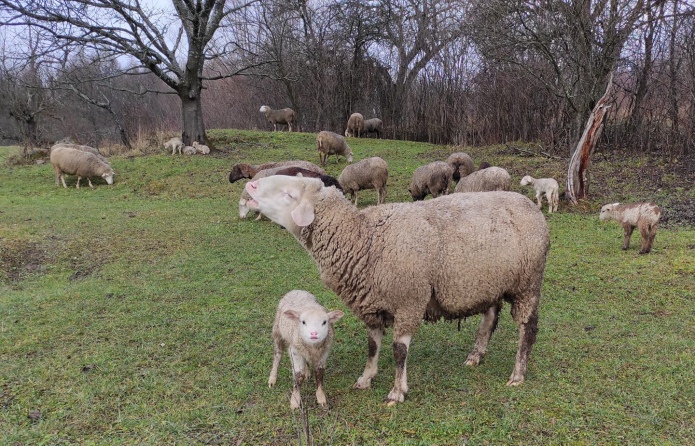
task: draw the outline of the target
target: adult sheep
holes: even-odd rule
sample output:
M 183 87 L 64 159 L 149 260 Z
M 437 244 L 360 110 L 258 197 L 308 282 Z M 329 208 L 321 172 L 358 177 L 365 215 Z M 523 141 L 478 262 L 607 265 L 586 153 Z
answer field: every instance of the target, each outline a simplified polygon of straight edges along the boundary
M 273 124 L 274 128 L 274 131 L 277 131 L 277 125 L 288 125 L 288 131 L 292 133 L 292 126 L 296 119 L 296 115 L 295 111 L 290 108 L 287 108 L 276 110 L 271 109 L 268 105 L 264 105 L 260 108 L 259 112 L 264 114 L 269 122 Z
M 354 200 L 355 207 L 357 206 L 358 194 L 358 190 L 373 189 L 377 190 L 377 203 L 382 205 L 385 201 L 386 193 L 386 185 L 388 177 L 388 164 L 381 157 L 370 157 L 345 167 L 339 176 L 338 180 L 344 192 L 351 195 Z
M 273 168 L 292 167 L 298 167 L 314 171 L 321 174 L 326 174 L 326 172 L 320 167 L 308 161 L 298 160 L 294 160 L 292 161 L 270 162 L 257 165 L 253 165 L 245 163 L 240 163 L 233 165 L 229 175 L 229 182 L 232 183 L 244 178 L 253 178 L 259 171 Z
M 451 154 L 446 161 L 448 163 L 454 168 L 453 179 L 457 183 L 461 177 L 467 176 L 475 170 L 474 162 L 470 155 L 464 152 L 457 152 Z
M 99 150 L 95 148 L 90 146 L 77 144 L 73 143 L 57 143 L 49 149 L 49 154 L 55 147 L 65 147 L 93 154 L 106 163 L 110 165 L 108 158 L 101 154 Z
M 505 169 L 500 167 L 493 166 L 476 171 L 460 179 L 453 192 L 476 192 L 499 191 L 508 191 L 511 186 L 511 177 Z
M 90 187 L 94 187 L 91 182 L 91 177 L 102 177 L 109 185 L 113 184 L 113 177 L 115 174 L 109 163 L 103 160 L 98 156 L 91 152 L 69 147 L 66 145 L 58 145 L 53 147 L 50 153 L 50 161 L 54 169 L 56 186 L 62 179 L 62 184 L 66 189 L 65 174 L 77 176 L 76 188 L 79 188 L 79 183 L 82 178 L 87 178 Z
M 372 119 L 365 120 L 364 123 L 362 134 L 366 135 L 370 133 L 376 133 L 376 138 L 380 138 L 383 131 L 383 123 L 381 119 L 377 118 L 370 118 Z
M 345 137 L 359 137 L 363 131 L 365 121 L 363 115 L 359 113 L 353 113 L 349 118 L 347 123 L 347 127 L 345 131 Z
M 436 161 L 426 165 L 418 167 L 414 172 L 409 191 L 414 201 L 423 200 L 429 193 L 435 198 L 441 195 L 445 195 L 449 193 L 449 189 L 453 176 L 454 170 L 448 163 L 440 161 Z
M 328 156 L 334 154 L 336 157 L 336 163 L 338 160 L 339 155 L 346 157 L 348 163 L 353 163 L 353 154 L 344 137 L 333 132 L 327 131 L 320 131 L 317 136 L 317 149 L 319 153 L 320 163 L 323 167 L 326 165 Z
M 528 197 L 512 192 L 492 192 L 484 194 L 453 194 L 435 199 L 411 203 L 391 203 L 359 210 L 333 188 L 325 188 L 318 179 L 272 176 L 247 183 L 246 188 L 252 198 L 249 204 L 289 231 L 316 261 L 322 279 L 367 326 L 369 351 L 366 367 L 353 387 L 367 389 L 376 375 L 381 342 L 387 327 L 393 326 L 393 350 L 396 368 L 395 383 L 387 398 L 390 405 L 403 401 L 408 390 L 406 362 L 410 341 L 423 321 L 449 320 L 483 314 L 473 349 L 465 362 L 471 366 L 479 364 L 485 353 L 504 301 L 511 303 L 511 314 L 519 329 L 519 340 L 515 366 L 507 385 L 519 385 L 524 381 L 531 348 L 536 338 L 541 287 L 549 244 L 548 228 L 543 214 Z
M 640 203 L 624 204 L 616 203 L 604 205 L 601 209 L 599 217 L 601 221 L 610 220 L 616 220 L 623 226 L 624 232 L 624 240 L 622 250 L 628 250 L 631 236 L 635 228 L 639 228 L 642 239 L 641 247 L 638 254 L 645 254 L 650 252 L 654 241 L 661 213 L 660 208 L 655 204 L 650 202 L 648 203 Z

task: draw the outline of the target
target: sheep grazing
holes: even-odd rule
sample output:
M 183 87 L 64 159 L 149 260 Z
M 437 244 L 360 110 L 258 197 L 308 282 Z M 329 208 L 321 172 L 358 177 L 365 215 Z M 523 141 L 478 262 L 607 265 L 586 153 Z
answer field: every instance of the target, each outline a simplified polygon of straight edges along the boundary
M 60 142 L 53 145 L 49 151 L 49 154 L 54 148 L 59 147 L 65 147 L 93 154 L 99 158 L 102 161 L 110 165 L 109 160 L 103 155 L 99 151 L 99 150 L 90 146 L 76 144 L 74 143 L 60 143 Z
M 370 118 L 372 119 L 365 120 L 362 132 L 363 135 L 366 135 L 370 133 L 376 133 L 376 138 L 381 138 L 383 130 L 383 123 L 381 119 L 377 118 Z
M 172 154 L 173 155 L 178 151 L 179 154 L 182 154 L 182 151 L 184 147 L 184 144 L 181 138 L 177 136 L 172 138 L 166 142 L 164 143 L 164 147 L 167 152 L 170 147 L 172 151 L 171 155 Z
M 195 152 L 201 154 L 205 155 L 210 153 L 210 148 L 206 145 L 201 144 L 197 141 L 192 142 L 192 147 L 197 151 Z
M 475 170 L 473 159 L 467 153 L 463 152 L 457 152 L 451 154 L 446 161 L 448 163 L 454 168 L 453 179 L 457 183 L 461 177 L 467 176 Z
M 192 146 L 184 146 L 183 149 L 183 155 L 195 155 L 197 152 L 196 148 Z
M 546 199 L 548 202 L 548 213 L 557 212 L 559 201 L 559 186 L 556 180 L 552 178 L 544 178 L 536 179 L 526 174 L 522 179 L 520 183 L 521 186 L 532 185 L 536 192 L 537 207 L 542 208 L 542 195 L 545 194 Z
M 353 163 L 353 154 L 344 137 L 333 132 L 327 131 L 320 131 L 317 136 L 317 149 L 319 153 L 320 163 L 323 167 L 326 165 L 328 156 L 334 154 L 336 158 L 337 163 L 339 155 L 346 157 L 348 163 Z
M 76 187 L 78 189 L 81 178 L 87 178 L 90 187 L 93 187 L 90 177 L 102 177 L 109 185 L 113 184 L 113 178 L 115 174 L 109 163 L 101 159 L 101 157 L 87 151 L 80 150 L 63 145 L 58 145 L 53 147 L 50 153 L 50 161 L 54 169 L 56 186 L 60 180 L 66 189 L 65 174 L 78 176 Z
M 381 157 L 370 157 L 345 167 L 339 176 L 338 180 L 344 192 L 351 194 L 356 207 L 358 198 L 357 192 L 360 190 L 373 189 L 377 190 L 377 200 L 378 204 L 384 204 L 386 195 L 386 185 L 388 177 L 388 165 Z
M 365 121 L 363 115 L 359 113 L 353 113 L 349 118 L 347 123 L 347 127 L 345 131 L 345 137 L 360 137 L 363 131 Z
M 599 217 L 601 221 L 610 220 L 616 220 L 623 226 L 624 232 L 624 241 L 622 249 L 626 251 L 629 247 L 630 239 L 635 227 L 639 228 L 642 239 L 640 254 L 644 254 L 649 253 L 652 247 L 656 233 L 661 212 L 659 207 L 655 204 L 650 202 L 648 203 L 642 203 L 624 204 L 616 203 L 604 205 L 601 209 Z
M 269 122 L 273 124 L 274 128 L 274 131 L 277 131 L 277 125 L 288 125 L 288 131 L 292 133 L 292 127 L 296 119 L 296 115 L 295 111 L 290 108 L 286 108 L 277 110 L 274 110 L 264 104 L 260 109 L 259 112 L 264 114 Z
M 287 348 L 291 361 L 293 377 L 293 389 L 290 399 L 291 410 L 299 408 L 301 400 L 300 387 L 304 380 L 309 378 L 310 374 L 309 366 L 313 369 L 317 387 L 316 392 L 316 398 L 319 405 L 323 407 L 327 407 L 327 402 L 323 387 L 323 379 L 327 360 L 334 337 L 334 323 L 345 315 L 341 310 L 328 311 L 319 304 L 314 295 L 308 292 L 300 290 L 293 290 L 284 295 L 278 305 L 272 331 L 273 345 L 273 363 L 267 384 L 272 388 L 276 384 L 278 367 L 284 352 Z
M 450 164 L 440 161 L 436 161 L 426 165 L 418 167 L 414 172 L 412 181 L 409 190 L 412 197 L 413 201 L 423 200 L 429 194 L 436 198 L 441 195 L 447 195 L 449 192 L 449 188 L 453 177 L 454 169 Z
M 367 326 L 369 351 L 366 367 L 354 386 L 358 389 L 369 388 L 376 374 L 381 342 L 387 327 L 393 326 L 393 350 L 396 368 L 395 383 L 387 398 L 390 406 L 403 401 L 408 390 L 406 362 L 410 341 L 423 321 L 451 320 L 482 314 L 473 349 L 464 363 L 473 366 L 479 364 L 485 353 L 491 336 L 496 327 L 500 310 L 505 301 L 511 303 L 511 314 L 519 329 L 519 341 L 514 369 L 507 384 L 513 386 L 523 383 L 532 346 L 536 338 L 540 297 L 549 242 L 549 231 L 543 214 L 530 199 L 514 192 L 491 192 L 484 194 L 452 194 L 435 199 L 411 203 L 390 203 L 359 210 L 333 188 L 325 188 L 320 181 L 308 178 L 272 176 L 247 183 L 246 188 L 252 198 L 250 205 L 289 231 L 316 261 L 322 279 Z
M 467 176 L 461 178 L 455 188 L 454 192 L 476 192 L 499 191 L 508 191 L 511 186 L 511 177 L 507 171 L 500 167 L 491 166 L 487 168 L 473 172 Z
M 244 178 L 253 178 L 259 171 L 273 168 L 288 167 L 298 167 L 313 171 L 325 175 L 326 173 L 322 168 L 308 161 L 298 160 L 293 161 L 271 162 L 258 165 L 254 165 L 243 163 L 235 164 L 232 168 L 229 175 L 229 182 L 232 183 Z

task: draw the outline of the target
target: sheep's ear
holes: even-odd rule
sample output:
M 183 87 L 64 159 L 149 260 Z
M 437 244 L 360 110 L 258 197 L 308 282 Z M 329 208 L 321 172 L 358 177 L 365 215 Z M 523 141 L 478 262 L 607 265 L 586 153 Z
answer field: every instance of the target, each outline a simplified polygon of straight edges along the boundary
M 300 315 L 297 311 L 293 310 L 286 310 L 284 313 L 285 316 L 292 320 L 298 320 L 300 319 Z
M 328 313 L 329 321 L 332 323 L 336 322 L 344 316 L 344 312 L 340 310 L 335 310 Z
M 300 172 L 298 172 L 296 176 L 299 177 L 303 177 L 304 175 Z
M 307 200 L 303 200 L 290 214 L 292 219 L 297 226 L 303 227 L 307 226 L 312 223 L 315 217 L 313 205 Z

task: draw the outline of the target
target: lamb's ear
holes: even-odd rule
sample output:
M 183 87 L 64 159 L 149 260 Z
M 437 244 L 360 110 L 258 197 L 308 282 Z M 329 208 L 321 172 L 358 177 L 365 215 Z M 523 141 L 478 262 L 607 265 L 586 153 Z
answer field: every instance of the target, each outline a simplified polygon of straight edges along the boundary
M 335 310 L 328 313 L 329 321 L 332 323 L 336 322 L 344 316 L 344 312 L 340 310 Z
M 301 315 L 296 311 L 294 310 L 286 310 L 285 312 L 284 310 L 284 315 L 288 317 L 289 319 L 294 320 L 299 320 Z
M 307 226 L 312 223 L 315 217 L 314 212 L 313 206 L 309 200 L 302 200 L 300 203 L 290 214 L 292 219 L 297 226 L 303 227 Z

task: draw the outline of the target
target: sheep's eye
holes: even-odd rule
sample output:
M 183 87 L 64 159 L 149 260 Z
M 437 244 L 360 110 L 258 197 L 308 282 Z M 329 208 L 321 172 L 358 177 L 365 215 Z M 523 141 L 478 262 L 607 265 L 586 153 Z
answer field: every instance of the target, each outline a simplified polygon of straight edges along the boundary
M 302 321 L 302 324 L 305 325 L 306 325 L 306 321 Z
M 324 320 L 322 325 L 326 325 L 327 322 Z

